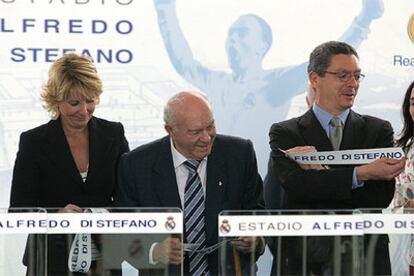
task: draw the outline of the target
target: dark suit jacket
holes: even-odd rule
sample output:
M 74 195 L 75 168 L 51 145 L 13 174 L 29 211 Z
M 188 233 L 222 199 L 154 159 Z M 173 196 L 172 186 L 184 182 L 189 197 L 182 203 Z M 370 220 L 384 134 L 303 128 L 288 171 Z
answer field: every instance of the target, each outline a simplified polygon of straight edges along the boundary
M 206 225 L 207 247 L 218 242 L 218 213 L 223 210 L 245 210 L 262 208 L 262 181 L 257 171 L 256 159 L 252 144 L 250 141 L 228 136 L 217 135 L 211 153 L 208 157 L 207 166 L 206 200 L 205 204 L 206 214 Z M 119 178 L 119 190 L 114 197 L 116 206 L 135 207 L 175 207 L 182 208 L 177 186 L 170 145 L 170 136 L 163 138 L 142 146 L 122 156 L 120 163 Z M 218 272 L 218 254 L 209 254 L 208 260 L 210 270 L 215 276 Z
M 273 124 L 270 131 L 270 142 L 272 150 L 273 172 L 280 182 L 286 192 L 286 204 L 288 209 L 345 209 L 368 208 L 384 208 L 388 206 L 392 199 L 394 192 L 394 181 L 365 181 L 363 187 L 352 189 L 352 181 L 354 166 L 333 166 L 328 170 L 304 170 L 295 162 L 284 156 L 277 148 L 288 149 L 296 146 L 313 145 L 319 151 L 329 151 L 334 150 L 326 133 L 315 116 L 311 109 L 301 116 L 279 123 Z M 393 131 L 389 122 L 374 117 L 357 114 L 351 110 L 343 130 L 343 137 L 340 150 L 390 147 L 393 147 Z M 383 245 L 384 254 L 388 255 L 387 247 Z M 381 260 L 385 263 L 389 263 L 389 260 Z
M 268 166 L 267 173 L 263 181 L 263 192 L 264 196 L 265 206 L 267 210 L 276 210 L 285 209 L 286 205 L 286 201 L 285 192 L 277 177 L 274 175 L 273 168 L 273 160 L 270 153 L 268 162 Z M 266 242 L 271 252 L 276 256 L 277 252 L 279 237 L 267 237 Z M 274 215 L 282 213 L 280 211 L 276 213 L 271 213 Z
M 10 200 L 10 207 L 40 207 L 61 208 L 70 203 L 85 207 L 110 206 L 116 182 L 116 170 L 119 158 L 123 152 L 129 151 L 128 144 L 124 136 L 124 131 L 121 124 L 93 117 L 88 124 L 89 134 L 89 168 L 86 182 L 84 183 L 76 166 L 59 120 L 52 120 L 45 124 L 21 134 L 19 148 L 14 167 Z
M 352 178 L 354 166 L 334 166 L 329 170 L 302 170 L 298 164 L 283 155 L 277 149 L 288 149 L 296 146 L 313 145 L 319 151 L 329 151 L 333 150 L 329 139 L 313 112 L 309 109 L 303 116 L 272 125 L 270 132 L 270 142 L 272 150 L 273 171 L 280 181 L 287 194 L 287 207 L 291 209 L 331 209 L 380 208 L 386 208 L 391 201 L 394 193 L 394 181 L 365 181 L 364 186 L 356 189 L 352 189 Z M 351 111 L 344 127 L 343 138 L 340 149 L 362 149 L 388 147 L 393 147 L 393 131 L 390 123 L 371 116 L 364 116 Z
M 274 174 L 273 169 L 273 160 L 271 154 L 270 155 L 268 165 L 267 173 L 263 181 L 264 193 L 264 197 L 265 205 L 266 209 L 273 210 L 284 209 L 286 204 L 285 203 L 285 192 L 278 179 Z
M 19 148 L 14 167 L 10 200 L 10 207 L 31 207 L 62 208 L 70 203 L 83 207 L 103 207 L 112 205 L 112 198 L 116 185 L 116 171 L 119 158 L 121 154 L 129 150 L 124 134 L 123 126 L 119 123 L 112 122 L 93 117 L 88 124 L 89 136 L 89 167 L 86 182 L 84 183 L 76 166 L 62 128 L 60 120 L 52 120 L 45 124 L 25 132 L 21 134 Z M 65 271 L 67 267 L 67 254 L 59 254 L 65 252 L 66 240 L 65 235 L 52 235 L 62 237 L 61 241 L 57 239 L 54 243 L 49 242 L 49 271 Z

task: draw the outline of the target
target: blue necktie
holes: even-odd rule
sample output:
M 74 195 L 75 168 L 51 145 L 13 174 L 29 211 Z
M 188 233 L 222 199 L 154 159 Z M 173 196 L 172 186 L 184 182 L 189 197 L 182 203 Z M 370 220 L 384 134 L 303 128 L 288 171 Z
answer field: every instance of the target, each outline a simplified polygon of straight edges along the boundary
M 188 160 L 183 163 L 189 171 L 189 175 L 186 183 L 184 195 L 184 213 L 185 233 L 186 243 L 197 244 L 196 250 L 203 250 L 206 246 L 205 216 L 204 197 L 202 183 L 197 171 L 200 161 L 194 160 Z M 189 252 L 189 269 L 190 275 L 209 275 L 207 257 L 205 253 Z

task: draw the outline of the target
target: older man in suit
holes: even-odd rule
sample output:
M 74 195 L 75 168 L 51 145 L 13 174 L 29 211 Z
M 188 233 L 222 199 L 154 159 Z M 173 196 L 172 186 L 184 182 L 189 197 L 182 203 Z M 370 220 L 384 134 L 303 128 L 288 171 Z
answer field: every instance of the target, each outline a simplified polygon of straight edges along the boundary
M 400 173 L 404 165 L 404 160 L 380 159 L 368 164 L 360 166 L 332 166 L 328 168 L 317 165 L 307 166 L 301 166 L 284 155 L 279 149 L 287 150 L 291 152 L 322 151 L 393 147 L 393 131 L 389 122 L 373 117 L 359 114 L 351 110 L 361 81 L 364 76 L 361 72 L 358 55 L 354 48 L 343 42 L 332 41 L 320 45 L 311 53 L 308 68 L 308 74 L 309 80 L 316 93 L 315 103 L 310 110 L 300 117 L 274 124 L 270 131 L 270 143 L 272 150 L 273 171 L 286 192 L 286 207 L 292 209 L 346 209 L 369 208 L 384 208 L 388 206 L 393 196 L 394 190 L 394 183 L 393 178 Z M 391 274 L 388 255 L 387 237 L 381 236 L 375 246 L 373 274 Z M 331 248 L 329 245 L 321 250 L 326 251 L 318 257 L 310 255 L 307 261 L 308 273 L 318 274 L 333 272 L 329 270 L 330 252 Z M 296 274 L 302 274 L 302 259 L 293 249 L 292 242 L 291 251 L 285 250 L 282 262 L 288 265 L 281 268 L 283 273 Z M 342 134 L 340 139 L 330 139 L 338 129 Z M 332 121 L 338 121 L 337 129 L 332 125 Z M 312 243 L 308 244 L 308 253 L 312 251 Z M 325 241 L 321 240 L 314 245 L 322 245 Z M 340 141 L 332 144 L 331 141 Z M 364 244 L 368 246 L 369 240 Z
M 184 267 L 185 275 L 217 275 L 219 269 L 217 251 L 204 255 L 203 249 L 218 242 L 218 213 L 223 210 L 237 210 L 260 209 L 262 201 L 262 182 L 257 170 L 256 159 L 252 143 L 248 140 L 216 134 L 212 110 L 208 101 L 202 94 L 194 92 L 181 92 L 172 97 L 168 102 L 164 111 L 165 129 L 168 133 L 168 136 L 137 148 L 121 158 L 119 174 L 120 182 L 115 199 L 117 206 L 152 207 L 178 207 L 184 210 L 184 242 L 197 244 L 201 253 L 189 252 L 184 259 Z M 183 262 L 181 243 L 178 238 L 168 238 L 151 246 L 149 259 L 150 263 L 161 263 L 177 265 Z M 251 237 L 245 237 L 232 242 L 233 247 L 239 252 L 242 258 L 255 250 L 258 240 Z M 196 204 L 192 199 L 197 197 Z

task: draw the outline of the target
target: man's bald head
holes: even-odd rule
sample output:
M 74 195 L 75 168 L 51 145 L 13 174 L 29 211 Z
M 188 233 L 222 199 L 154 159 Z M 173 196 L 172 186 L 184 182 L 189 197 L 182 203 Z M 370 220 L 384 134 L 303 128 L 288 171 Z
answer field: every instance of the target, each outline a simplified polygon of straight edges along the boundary
M 170 98 L 164 109 L 164 114 L 165 128 L 172 139 L 175 147 L 182 155 L 189 159 L 202 159 L 210 154 L 216 133 L 211 105 L 208 101 L 206 96 L 198 92 L 185 91 L 177 94 Z
M 182 115 L 186 116 L 191 110 L 197 107 L 201 107 L 204 109 L 209 109 L 209 112 L 213 113 L 212 112 L 211 106 L 206 96 L 200 92 L 192 91 L 182 91 L 172 96 L 168 101 L 164 109 L 164 121 L 166 125 L 173 126 L 177 124 L 176 120 L 178 116 L 182 116 Z

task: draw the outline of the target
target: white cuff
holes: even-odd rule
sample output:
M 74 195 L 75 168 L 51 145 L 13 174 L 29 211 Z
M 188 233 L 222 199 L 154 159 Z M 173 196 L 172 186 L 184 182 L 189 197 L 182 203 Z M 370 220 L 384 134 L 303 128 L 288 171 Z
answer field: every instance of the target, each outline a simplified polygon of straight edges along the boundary
M 153 256 L 153 252 L 155 247 L 158 243 L 153 243 L 150 248 L 149 253 L 149 264 L 154 265 L 158 264 L 158 262 L 154 260 Z

